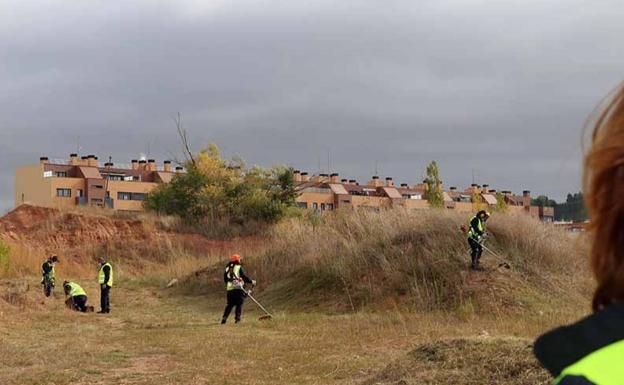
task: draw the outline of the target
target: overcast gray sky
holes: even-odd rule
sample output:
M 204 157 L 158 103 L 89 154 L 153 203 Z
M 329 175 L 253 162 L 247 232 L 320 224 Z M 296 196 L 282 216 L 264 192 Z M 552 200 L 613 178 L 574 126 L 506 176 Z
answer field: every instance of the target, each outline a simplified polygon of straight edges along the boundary
M 537 1 L 418 0 L 263 1 L 209 0 L 143 1 L 21 1 L 0 3 L 0 212 L 13 206 L 14 170 L 17 165 L 35 163 L 41 155 L 64 157 L 75 150 L 78 135 L 83 152 L 125 163 L 148 149 L 159 161 L 178 149 L 172 118 L 179 110 L 196 149 L 214 140 L 228 156 L 237 153 L 252 163 L 268 166 L 280 162 L 311 172 L 326 171 L 329 151 L 332 169 L 347 178 L 368 179 L 377 167 L 381 176 L 393 176 L 397 182 L 418 182 L 428 161 L 438 160 L 445 185 L 465 186 L 471 182 L 473 168 L 479 183 L 488 183 L 501 189 L 527 189 L 559 199 L 579 188 L 581 132 L 585 120 L 599 100 L 623 79 L 624 6 L 618 1 L 543 0 Z

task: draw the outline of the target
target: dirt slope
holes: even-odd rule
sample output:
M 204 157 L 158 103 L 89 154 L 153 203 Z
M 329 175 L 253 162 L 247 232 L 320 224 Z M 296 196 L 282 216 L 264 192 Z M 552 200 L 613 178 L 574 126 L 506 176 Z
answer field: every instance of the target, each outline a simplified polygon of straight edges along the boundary
M 162 218 L 146 214 L 130 215 L 92 209 L 65 211 L 50 208 L 22 205 L 0 218 L 0 238 L 11 247 L 11 276 L 19 276 L 30 273 L 35 275 L 43 259 L 53 253 L 59 255 L 66 272 L 80 272 L 81 267 L 92 270 L 94 258 L 98 255 L 105 254 L 114 260 L 133 263 L 133 270 L 140 269 L 142 265 L 152 263 L 171 263 L 173 258 L 203 258 L 209 256 L 225 258 L 232 252 L 260 247 L 264 240 L 252 237 L 228 240 L 210 240 L 198 234 L 182 233 L 175 231 L 175 224 L 168 223 L 172 218 Z

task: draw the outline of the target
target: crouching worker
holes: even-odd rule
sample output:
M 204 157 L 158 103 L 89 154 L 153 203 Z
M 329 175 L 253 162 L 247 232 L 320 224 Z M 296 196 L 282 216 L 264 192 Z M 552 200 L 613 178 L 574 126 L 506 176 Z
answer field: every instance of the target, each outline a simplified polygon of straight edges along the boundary
M 247 294 L 244 288 L 245 283 L 255 285 L 256 282 L 247 276 L 241 264 L 241 257 L 237 254 L 232 255 L 228 264 L 225 269 L 224 278 L 226 284 L 227 298 L 227 302 L 221 322 L 221 324 L 225 324 L 233 308 L 235 308 L 235 322 L 239 323 L 241 319 L 243 302 Z
M 70 308 L 77 311 L 84 312 L 88 312 L 87 301 L 87 296 L 85 291 L 77 283 L 65 281 L 63 284 L 64 290 L 65 293 L 68 297 L 65 303 Z

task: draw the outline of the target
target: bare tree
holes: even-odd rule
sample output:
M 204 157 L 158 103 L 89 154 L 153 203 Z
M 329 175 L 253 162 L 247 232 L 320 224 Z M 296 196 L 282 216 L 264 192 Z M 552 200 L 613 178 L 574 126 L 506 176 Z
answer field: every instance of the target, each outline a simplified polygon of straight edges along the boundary
M 181 115 L 179 111 L 174 119 L 173 119 L 181 142 L 185 157 L 187 161 L 191 161 L 192 164 L 195 165 L 195 161 L 188 138 L 187 131 L 183 128 Z

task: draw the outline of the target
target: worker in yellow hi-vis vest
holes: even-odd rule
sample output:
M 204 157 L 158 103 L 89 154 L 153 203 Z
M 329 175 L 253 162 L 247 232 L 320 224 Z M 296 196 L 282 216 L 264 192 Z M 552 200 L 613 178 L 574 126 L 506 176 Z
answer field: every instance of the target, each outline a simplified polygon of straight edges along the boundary
M 101 290 L 101 310 L 97 313 L 102 314 L 110 313 L 110 290 L 113 286 L 114 276 L 112 265 L 103 258 L 99 258 L 98 280 Z
M 247 295 L 244 285 L 249 284 L 255 287 L 256 281 L 247 276 L 241 264 L 241 258 L 237 253 L 231 256 L 230 261 L 226 267 L 224 274 L 224 281 L 226 285 L 227 299 L 227 303 L 222 317 L 221 324 L 225 324 L 233 308 L 235 308 L 235 323 L 239 323 L 241 320 L 243 302 Z
M 88 299 L 86 293 L 82 287 L 76 283 L 68 281 L 64 281 L 63 285 L 64 291 L 67 297 L 66 305 L 74 310 L 82 312 L 87 312 L 91 308 L 91 312 L 93 308 L 87 306 L 87 301 Z

